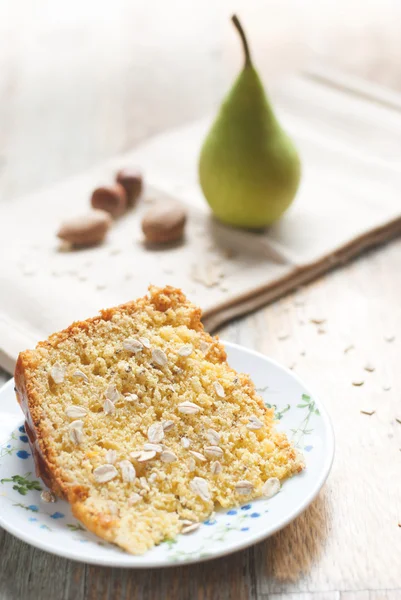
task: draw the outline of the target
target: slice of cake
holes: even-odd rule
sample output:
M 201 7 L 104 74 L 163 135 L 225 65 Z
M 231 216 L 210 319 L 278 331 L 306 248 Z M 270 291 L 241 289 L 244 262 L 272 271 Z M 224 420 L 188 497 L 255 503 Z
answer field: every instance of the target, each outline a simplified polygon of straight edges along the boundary
M 39 475 L 54 493 L 70 502 L 73 513 L 90 531 L 134 554 L 141 554 L 164 539 L 175 537 L 181 530 L 190 531 L 193 524 L 204 520 L 219 506 L 227 508 L 278 490 L 279 481 L 303 469 L 303 463 L 284 433 L 275 430 L 273 410 L 266 408 L 247 375 L 236 373 L 227 363 L 223 346 L 203 330 L 200 310 L 188 301 L 179 289 L 150 287 L 148 296 L 118 307 L 102 311 L 100 316 L 74 324 L 37 345 L 36 350 L 21 352 L 14 372 L 17 395 L 26 417 L 26 427 Z

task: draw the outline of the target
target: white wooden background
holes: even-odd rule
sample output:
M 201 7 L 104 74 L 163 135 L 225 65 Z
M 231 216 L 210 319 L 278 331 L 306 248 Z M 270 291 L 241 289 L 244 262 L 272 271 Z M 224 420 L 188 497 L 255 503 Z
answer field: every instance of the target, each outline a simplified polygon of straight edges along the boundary
M 329 481 L 313 505 L 290 526 L 260 545 L 227 558 L 200 565 L 166 570 L 134 572 L 80 565 L 37 551 L 0 530 L 0 600 L 50 598 L 67 600 L 180 599 L 369 600 L 398 600 L 401 596 L 401 423 L 401 375 L 399 365 L 401 338 L 401 244 L 398 240 L 325 277 L 305 290 L 306 304 L 300 308 L 291 296 L 224 328 L 220 336 L 261 351 L 294 368 L 325 401 L 333 419 L 337 440 L 336 460 Z M 252 38 L 255 57 L 267 82 L 319 60 L 401 90 L 401 4 L 387 0 L 382 2 L 287 0 L 250 3 L 117 0 L 55 1 L 3 0 L 0 6 L 0 200 L 11 203 L 15 196 L 43 187 L 131 147 L 151 134 L 200 116 L 214 109 L 236 70 L 240 59 L 238 44 L 227 23 L 232 8 L 238 9 Z M 327 319 L 321 330 L 308 319 L 318 316 Z M 285 328 L 291 335 L 281 342 L 277 336 Z M 376 369 L 372 373 L 363 369 L 368 362 Z M 376 410 L 372 416 L 363 415 L 360 410 Z M 351 384 L 356 381 L 365 382 L 360 388 Z

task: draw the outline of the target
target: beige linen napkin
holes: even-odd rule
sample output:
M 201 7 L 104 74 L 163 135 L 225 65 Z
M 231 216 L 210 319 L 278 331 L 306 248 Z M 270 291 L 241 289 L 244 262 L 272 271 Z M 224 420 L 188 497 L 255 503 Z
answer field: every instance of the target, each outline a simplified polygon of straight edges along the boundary
M 298 145 L 303 163 L 303 179 L 296 201 L 282 220 L 263 234 L 234 230 L 213 221 L 197 183 L 196 165 L 201 142 L 210 124 L 210 119 L 158 136 L 131 152 L 47 190 L 0 205 L 2 232 L 0 244 L 0 365 L 11 370 L 18 352 L 73 321 L 95 314 L 99 309 L 129 300 L 145 293 L 149 283 L 178 285 L 204 309 L 204 323 L 211 331 L 225 321 L 269 302 L 371 246 L 399 234 L 401 230 L 401 159 L 399 145 L 401 137 L 401 102 L 398 96 L 334 74 L 315 74 L 292 78 L 275 91 L 274 98 L 280 119 Z M 127 164 L 137 164 L 143 168 L 148 186 L 142 203 L 115 224 L 106 243 L 98 248 L 69 252 L 59 251 L 55 233 L 61 218 L 86 210 L 91 190 L 99 184 L 110 182 L 116 169 Z M 145 247 L 140 230 L 140 218 L 153 200 L 163 200 L 167 194 L 188 205 L 189 214 L 185 243 L 163 250 L 152 250 Z

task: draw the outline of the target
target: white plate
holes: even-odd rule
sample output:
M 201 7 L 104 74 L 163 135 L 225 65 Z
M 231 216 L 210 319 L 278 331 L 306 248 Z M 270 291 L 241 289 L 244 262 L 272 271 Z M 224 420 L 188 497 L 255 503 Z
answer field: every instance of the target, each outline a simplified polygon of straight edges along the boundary
M 284 430 L 304 454 L 306 461 L 305 471 L 284 483 L 279 494 L 269 500 L 257 500 L 232 510 L 220 510 L 212 521 L 206 521 L 194 533 L 179 536 L 177 540 L 164 542 L 142 556 L 132 556 L 87 532 L 72 515 L 68 503 L 59 500 L 54 504 L 44 503 L 40 496 L 40 489 L 46 489 L 43 483 L 35 477 L 33 463 L 23 426 L 22 414 L 15 400 L 12 380 L 0 390 L 0 525 L 15 536 L 43 550 L 71 559 L 99 565 L 136 568 L 169 566 L 184 563 L 191 563 L 218 557 L 245 548 L 266 538 L 285 526 L 300 514 L 314 499 L 328 476 L 334 455 L 334 436 L 329 418 L 321 403 L 293 373 L 264 356 L 234 344 L 226 343 L 229 361 L 236 370 L 249 373 L 266 402 L 276 406 L 276 414 L 280 419 L 279 427 Z

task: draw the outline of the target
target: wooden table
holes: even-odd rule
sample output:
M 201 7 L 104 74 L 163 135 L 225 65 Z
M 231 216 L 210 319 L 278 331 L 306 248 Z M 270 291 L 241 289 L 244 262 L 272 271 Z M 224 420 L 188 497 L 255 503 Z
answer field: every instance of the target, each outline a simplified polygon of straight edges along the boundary
M 300 308 L 290 296 L 222 329 L 221 337 L 264 352 L 292 368 L 311 385 L 326 404 L 333 419 L 337 441 L 336 459 L 330 479 L 312 506 L 287 528 L 259 545 L 226 558 L 194 566 L 151 571 L 134 571 L 87 566 L 58 558 L 35 549 L 0 531 L 0 600 L 51 598 L 55 600 L 189 599 L 362 600 L 398 600 L 401 596 L 401 425 L 401 374 L 399 363 L 401 336 L 401 242 L 396 241 L 325 277 L 305 290 L 306 304 Z M 168 3 L 118 1 L 18 3 L 8 0 L 0 8 L 0 190 L 3 202 L 80 170 L 126 149 L 155 132 L 202 115 L 215 107 L 238 58 L 230 59 L 233 41 L 221 26 L 228 9 L 223 4 L 218 9 L 211 3 L 186 3 L 176 0 Z M 384 77 L 382 65 L 388 65 L 392 48 L 383 45 L 381 60 L 364 55 L 347 66 L 373 78 Z M 288 45 L 275 36 L 272 43 L 276 55 L 257 53 L 263 74 L 272 72 L 279 58 L 288 66 Z M 299 30 L 295 23 L 315 25 L 320 13 L 315 6 L 287 18 L 291 35 Z M 257 10 L 243 9 L 256 38 L 263 15 L 269 32 L 276 32 L 265 7 Z M 385 70 L 385 79 L 401 89 L 400 69 Z M 372 18 L 369 35 L 387 39 Z M 298 36 L 304 59 L 310 46 Z M 275 20 L 283 25 L 283 14 L 276 5 Z M 309 321 L 317 316 L 326 320 L 320 327 Z M 291 334 L 286 340 L 278 339 L 283 327 Z M 339 53 L 339 64 L 346 65 L 345 52 Z M 290 63 L 299 60 L 299 43 Z M 370 417 L 360 411 L 376 411 Z

